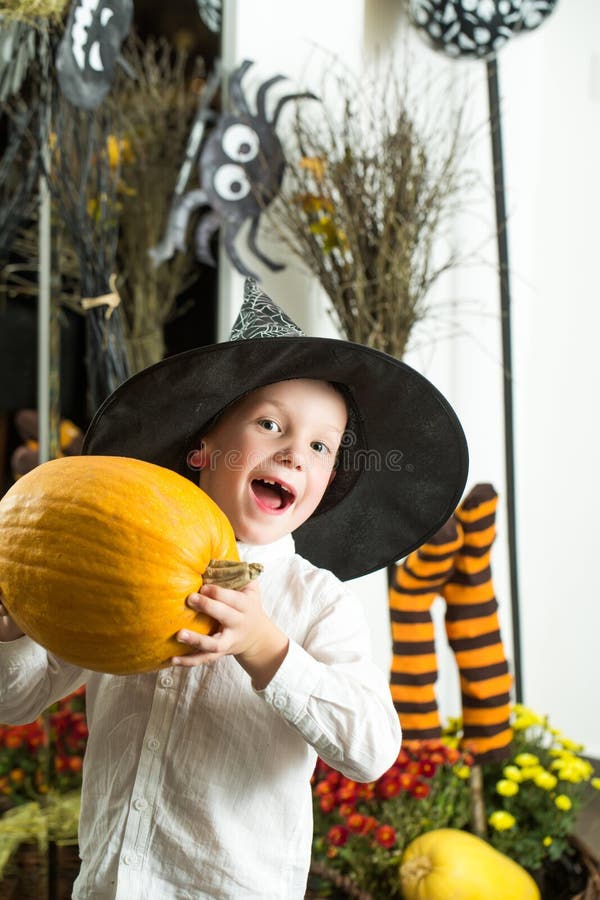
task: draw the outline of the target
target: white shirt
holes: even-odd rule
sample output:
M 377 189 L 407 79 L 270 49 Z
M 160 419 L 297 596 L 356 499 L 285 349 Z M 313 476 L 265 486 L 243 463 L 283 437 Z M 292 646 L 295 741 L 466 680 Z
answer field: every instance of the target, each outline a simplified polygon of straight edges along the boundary
M 164 669 L 156 673 L 131 676 L 103 675 L 82 670 L 57 659 L 26 637 L 0 645 L 0 722 L 30 722 L 55 700 L 86 682 L 86 707 L 90 734 L 85 758 L 79 838 L 82 867 L 72 896 L 76 900 L 299 900 L 304 896 L 311 851 L 312 815 L 310 780 L 317 754 L 348 777 L 372 782 L 394 763 L 400 744 L 400 730 L 386 678 L 369 657 L 368 629 L 360 604 L 331 573 L 318 569 L 294 553 L 293 539 L 289 535 L 268 546 L 238 545 L 242 559 L 264 564 L 260 582 L 263 607 L 290 639 L 289 653 L 271 682 L 263 691 L 254 691 L 248 675 L 230 655 L 209 666 Z

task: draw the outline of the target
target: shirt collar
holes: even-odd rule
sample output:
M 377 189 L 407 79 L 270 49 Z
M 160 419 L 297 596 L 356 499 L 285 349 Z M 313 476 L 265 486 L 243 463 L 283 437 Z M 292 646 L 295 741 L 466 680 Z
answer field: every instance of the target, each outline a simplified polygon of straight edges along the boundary
M 237 546 L 241 561 L 264 563 L 279 558 L 292 557 L 295 552 L 295 543 L 291 534 L 287 534 L 273 542 L 268 544 L 248 544 L 237 540 Z

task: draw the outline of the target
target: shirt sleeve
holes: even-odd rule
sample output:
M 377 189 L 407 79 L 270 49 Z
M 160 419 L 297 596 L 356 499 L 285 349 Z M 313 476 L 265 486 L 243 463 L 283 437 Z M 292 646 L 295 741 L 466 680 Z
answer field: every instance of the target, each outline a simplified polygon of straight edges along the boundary
M 72 692 L 84 683 L 88 674 L 86 670 L 68 664 L 49 653 L 28 637 L 24 636 L 13 641 L 0 643 L 0 722 L 13 725 L 26 724 L 35 720 L 48 706 Z
M 368 624 L 358 600 L 340 585 L 333 601 L 326 603 L 313 623 L 302 646 L 291 639 L 287 656 L 268 686 L 257 693 L 286 719 L 316 751 L 322 759 L 348 777 L 361 782 L 376 780 L 395 762 L 400 748 L 401 732 L 398 717 L 393 705 L 389 685 L 383 673 L 371 659 L 368 637 Z

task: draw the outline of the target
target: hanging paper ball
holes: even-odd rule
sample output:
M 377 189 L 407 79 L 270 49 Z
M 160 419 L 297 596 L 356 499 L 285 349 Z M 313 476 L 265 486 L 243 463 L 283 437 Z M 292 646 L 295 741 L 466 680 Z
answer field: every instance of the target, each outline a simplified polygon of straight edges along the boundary
M 522 0 L 521 9 L 521 28 L 526 31 L 530 31 L 538 27 L 553 11 L 557 7 L 558 0 Z
M 412 22 L 431 46 L 453 58 L 467 58 L 484 59 L 495 55 L 522 25 L 522 7 L 527 0 L 409 0 L 409 14 Z

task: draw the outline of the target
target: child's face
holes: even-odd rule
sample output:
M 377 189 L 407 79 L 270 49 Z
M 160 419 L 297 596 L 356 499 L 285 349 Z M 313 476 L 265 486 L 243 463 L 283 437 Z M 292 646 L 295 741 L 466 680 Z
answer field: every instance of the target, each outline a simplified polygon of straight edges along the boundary
M 253 391 L 226 410 L 203 440 L 205 451 L 205 468 L 201 471 L 200 485 L 227 515 L 238 539 L 248 543 L 261 544 L 269 543 L 295 530 L 314 512 L 333 477 L 336 456 L 347 420 L 347 411 L 344 399 L 330 384 L 312 379 L 300 379 L 274 383 Z

